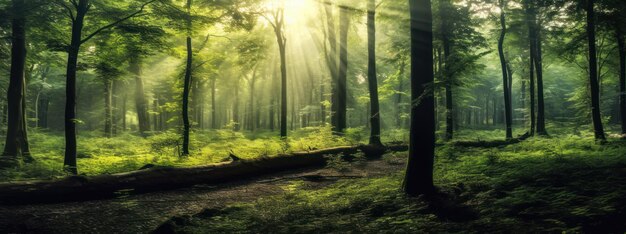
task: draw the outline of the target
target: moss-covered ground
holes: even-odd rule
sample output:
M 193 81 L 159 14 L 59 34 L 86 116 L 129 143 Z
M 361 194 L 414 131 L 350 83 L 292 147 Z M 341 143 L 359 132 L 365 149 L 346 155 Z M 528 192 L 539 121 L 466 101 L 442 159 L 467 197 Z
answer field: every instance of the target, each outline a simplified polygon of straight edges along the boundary
M 292 182 L 283 194 L 228 205 L 223 208 L 207 210 L 189 218 L 181 219 L 173 223 L 174 231 L 186 233 L 320 233 L 331 232 L 374 233 L 387 232 L 402 233 L 441 232 L 601 232 L 624 233 L 626 228 L 626 141 L 613 137 L 605 144 L 597 144 L 587 126 L 549 126 L 550 137 L 534 137 L 520 143 L 491 148 L 461 147 L 451 143 L 440 142 L 436 155 L 435 180 L 440 192 L 434 196 L 413 198 L 405 197 L 399 189 L 403 175 L 402 170 L 391 171 L 384 177 L 342 180 L 329 186 L 311 187 L 299 182 Z M 173 132 L 157 134 L 146 138 L 128 134 L 109 139 L 100 137 L 95 133 L 82 133 L 79 139 L 79 170 L 81 174 L 94 175 L 135 170 L 146 164 L 182 167 L 215 163 L 227 160 L 230 153 L 246 159 L 289 152 L 363 143 L 367 138 L 367 129 L 352 129 L 343 137 L 333 136 L 328 128 L 309 128 L 296 131 L 286 140 L 279 139 L 269 132 L 250 134 L 223 130 L 194 132 L 192 139 L 192 156 L 178 157 L 179 135 Z M 63 139 L 61 134 L 33 131 L 31 135 L 32 151 L 36 161 L 0 171 L 0 181 L 32 179 L 45 179 L 66 176 L 62 171 Z M 455 136 L 458 141 L 485 141 L 501 139 L 503 130 L 495 129 L 470 129 L 457 132 Z M 383 156 L 383 163 L 399 165 L 406 161 L 407 153 L 396 153 Z M 384 142 L 408 140 L 405 131 L 388 131 L 384 137 Z M 334 160 L 328 165 L 342 171 L 349 171 L 352 164 Z M 524 131 L 515 131 L 520 136 Z
M 480 233 L 542 233 L 579 233 L 624 233 L 626 226 L 626 141 L 611 138 L 607 144 L 595 144 L 590 132 L 571 132 L 564 130 L 549 137 L 532 138 L 521 143 L 497 148 L 461 148 L 448 143 L 437 150 L 435 179 L 440 193 L 429 197 L 408 198 L 399 190 L 403 175 L 402 171 L 392 172 L 387 176 L 374 179 L 346 180 L 322 189 L 307 189 L 294 182 L 294 188 L 283 195 L 262 198 L 256 201 L 231 205 L 219 210 L 208 210 L 193 217 L 168 223 L 178 232 L 188 233 L 403 233 L 443 232 Z M 466 140 L 480 136 L 486 141 L 503 132 L 497 131 L 461 132 L 458 138 Z M 388 154 L 382 159 L 389 163 L 404 162 L 407 154 Z
M 212 164 L 228 160 L 231 153 L 243 159 L 249 159 L 299 151 L 357 144 L 364 143 L 367 138 L 366 131 L 361 128 L 349 129 L 346 135 L 341 137 L 333 135 L 329 127 L 307 128 L 291 132 L 289 137 L 285 140 L 276 137 L 276 132 L 242 133 L 229 130 L 216 130 L 194 131 L 191 137 L 190 156 L 180 157 L 180 135 L 174 132 L 160 133 L 144 138 L 134 134 L 127 133 L 111 138 L 104 138 L 100 132 L 80 132 L 78 139 L 78 167 L 80 175 L 90 175 L 109 174 L 136 170 L 147 164 L 163 166 L 183 167 Z M 7 181 L 37 179 L 49 179 L 61 177 L 68 175 L 63 171 L 64 140 L 62 132 L 50 132 L 31 130 L 30 137 L 31 151 L 35 161 L 31 163 L 22 163 L 19 167 L 11 168 L 3 168 L 0 172 L 0 181 Z M 383 137 L 385 141 L 404 141 L 407 137 L 407 132 L 399 130 L 387 132 Z

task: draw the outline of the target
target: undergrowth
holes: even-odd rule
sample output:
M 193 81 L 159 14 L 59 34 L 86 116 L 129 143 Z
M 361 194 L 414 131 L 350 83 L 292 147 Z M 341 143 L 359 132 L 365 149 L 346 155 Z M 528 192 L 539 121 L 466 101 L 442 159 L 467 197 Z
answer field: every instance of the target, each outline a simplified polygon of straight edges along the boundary
M 450 143 L 438 148 L 436 160 L 435 178 L 442 195 L 435 198 L 408 198 L 400 192 L 403 171 L 393 172 L 388 176 L 372 179 L 345 180 L 321 189 L 308 189 L 295 183 L 296 189 L 285 190 L 284 195 L 262 198 L 254 202 L 234 204 L 219 210 L 207 210 L 195 216 L 170 223 L 176 232 L 190 233 L 391 233 L 468 232 L 472 233 L 495 232 L 527 233 L 532 232 L 605 232 L 624 233 L 626 225 L 623 221 L 626 216 L 626 183 L 626 142 L 615 139 L 604 145 L 595 144 L 592 137 L 585 135 L 564 134 L 558 137 L 544 138 L 532 138 L 521 143 L 492 149 L 476 148 L 461 148 Z M 406 153 L 383 156 L 384 163 L 397 163 L 398 158 L 406 159 Z
M 367 140 L 366 130 L 362 128 L 348 129 L 346 136 L 337 136 L 332 134 L 330 127 L 309 127 L 290 132 L 290 136 L 284 139 L 277 137 L 277 132 L 238 132 L 224 129 L 216 130 L 201 130 L 195 131 L 191 134 L 190 147 L 191 155 L 184 157 L 180 156 L 182 142 L 180 134 L 174 131 L 155 134 L 146 138 L 127 133 L 111 138 L 102 137 L 102 133 L 96 131 L 90 132 L 80 132 L 78 139 L 78 170 L 81 175 L 90 175 L 109 174 L 136 170 L 147 164 L 163 166 L 184 167 L 218 163 L 230 160 L 229 154 L 233 154 L 242 159 L 251 159 L 290 153 L 296 151 L 307 151 L 337 146 L 361 144 Z M 34 163 L 22 163 L 19 167 L 0 169 L 0 181 L 7 181 L 37 179 L 49 179 L 67 176 L 63 171 L 64 139 L 61 132 L 48 132 L 33 130 L 29 133 L 32 156 L 36 159 Z M 393 130 L 382 136 L 385 142 L 396 141 L 401 141 L 408 136 L 404 130 Z

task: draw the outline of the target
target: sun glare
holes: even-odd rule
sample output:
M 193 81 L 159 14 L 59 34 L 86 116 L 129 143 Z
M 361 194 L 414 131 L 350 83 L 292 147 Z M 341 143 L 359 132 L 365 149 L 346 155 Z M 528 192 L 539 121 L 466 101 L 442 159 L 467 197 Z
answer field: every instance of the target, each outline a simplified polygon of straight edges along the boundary
M 284 8 L 284 12 L 285 22 L 289 25 L 300 24 L 305 22 L 306 18 L 310 16 L 309 10 L 314 8 L 315 6 L 313 5 L 311 0 L 268 0 L 265 4 L 265 8 L 269 10 L 275 9 L 279 7 Z

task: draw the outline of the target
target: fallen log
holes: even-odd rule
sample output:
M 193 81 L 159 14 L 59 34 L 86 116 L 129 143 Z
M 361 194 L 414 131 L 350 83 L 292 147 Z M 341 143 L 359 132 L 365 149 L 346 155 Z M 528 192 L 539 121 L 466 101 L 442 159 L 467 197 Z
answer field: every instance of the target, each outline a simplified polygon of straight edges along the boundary
M 488 148 L 504 146 L 508 145 L 513 144 L 519 143 L 529 138 L 531 136 L 530 135 L 527 131 L 525 134 L 521 135 L 516 138 L 505 140 L 480 141 L 459 141 L 453 142 L 454 146 L 463 147 L 469 147 Z
M 344 156 L 362 152 L 370 159 L 382 156 L 387 151 L 405 151 L 409 148 L 405 145 L 396 145 L 383 147 L 366 145 L 354 146 L 337 147 L 327 149 L 298 152 L 253 160 L 241 160 L 204 166 L 183 168 L 161 167 L 152 167 L 136 171 L 107 175 L 89 176 L 74 176 L 59 180 L 43 181 L 10 182 L 0 183 L 0 204 L 11 205 L 30 203 L 47 203 L 112 198 L 121 195 L 142 193 L 180 188 L 201 184 L 217 184 L 250 178 L 257 176 L 290 170 L 312 167 L 324 167 L 327 159 L 330 155 L 339 155 Z

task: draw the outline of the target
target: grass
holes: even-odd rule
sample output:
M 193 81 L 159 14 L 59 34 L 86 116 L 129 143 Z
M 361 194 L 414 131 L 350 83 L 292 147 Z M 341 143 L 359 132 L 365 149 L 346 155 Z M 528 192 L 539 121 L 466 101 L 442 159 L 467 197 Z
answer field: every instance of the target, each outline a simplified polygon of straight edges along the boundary
M 348 129 L 346 136 L 341 137 L 333 135 L 329 127 L 310 127 L 290 132 L 290 137 L 285 140 L 280 139 L 275 132 L 244 133 L 228 130 L 194 131 L 191 137 L 191 155 L 184 157 L 180 157 L 180 135 L 173 131 L 158 134 L 145 138 L 128 133 L 112 138 L 104 138 L 100 132 L 80 132 L 78 139 L 78 170 L 81 175 L 92 175 L 109 174 L 136 170 L 147 164 L 164 166 L 183 167 L 212 164 L 230 160 L 228 155 L 232 153 L 240 158 L 249 159 L 286 153 L 339 146 L 352 145 L 366 142 L 368 136 L 365 129 L 361 128 Z M 0 170 L 0 181 L 7 181 L 56 178 L 66 176 L 63 171 L 64 139 L 62 133 L 33 130 L 29 135 L 32 155 L 37 160 L 33 163 L 23 164 L 18 167 Z M 407 137 L 407 132 L 400 130 L 392 130 L 382 137 L 384 141 L 404 141 Z
M 373 179 L 346 180 L 322 189 L 308 189 L 295 182 L 283 195 L 260 199 L 254 202 L 234 204 L 219 210 L 208 210 L 190 218 L 180 219 L 173 223 L 176 232 L 189 233 L 393 233 L 448 232 L 478 233 L 489 232 L 510 232 L 517 233 L 540 232 L 612 232 L 623 233 L 626 229 L 626 199 L 626 142 L 614 139 L 603 145 L 595 144 L 590 132 L 582 132 L 578 135 L 560 132 L 558 136 L 535 138 L 520 143 L 492 149 L 474 148 L 462 148 L 447 144 L 437 150 L 435 182 L 443 194 L 434 198 L 407 198 L 399 191 L 403 172 L 392 172 L 389 176 Z M 406 158 L 406 153 L 384 156 L 385 162 L 394 163 L 399 158 Z

